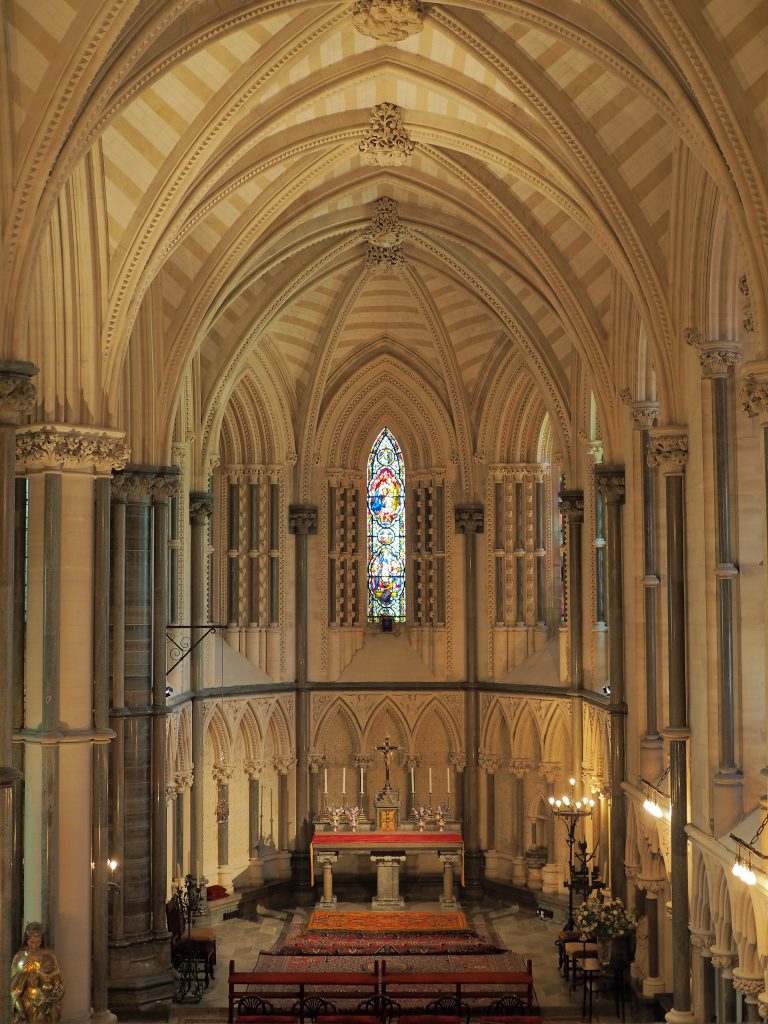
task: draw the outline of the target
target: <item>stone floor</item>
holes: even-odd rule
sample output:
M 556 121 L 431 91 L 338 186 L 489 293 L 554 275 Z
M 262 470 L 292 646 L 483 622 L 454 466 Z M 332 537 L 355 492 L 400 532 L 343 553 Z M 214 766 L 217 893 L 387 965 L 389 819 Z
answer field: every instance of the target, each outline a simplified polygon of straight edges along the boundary
M 497 901 L 487 901 L 480 908 L 465 909 L 471 921 L 479 917 L 489 923 L 506 947 L 532 960 L 536 992 L 545 1020 L 581 1021 L 581 990 L 572 995 L 557 969 L 556 937 L 560 926 L 550 920 L 541 920 L 530 910 Z M 260 909 L 257 920 L 233 919 L 217 925 L 217 974 L 200 1003 L 174 1006 L 171 1019 L 178 1024 L 189 1021 L 225 1022 L 227 1018 L 227 978 L 229 961 L 233 958 L 237 969 L 248 970 L 254 966 L 259 953 L 274 946 L 288 920 L 307 919 L 312 908 Z M 626 1024 L 656 1021 L 649 1005 L 627 1001 Z M 617 1021 L 614 1004 L 603 996 L 594 1003 L 593 1021 L 606 1024 Z M 435 910 L 435 903 L 409 902 L 407 910 Z M 370 910 L 370 904 L 340 903 L 339 910 Z

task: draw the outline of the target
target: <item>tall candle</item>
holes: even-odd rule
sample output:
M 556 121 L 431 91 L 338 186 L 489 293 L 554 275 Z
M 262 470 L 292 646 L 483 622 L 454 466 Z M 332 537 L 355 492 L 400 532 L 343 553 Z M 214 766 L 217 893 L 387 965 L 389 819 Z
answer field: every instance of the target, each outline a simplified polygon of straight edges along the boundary
M 432 792 L 432 769 L 430 765 L 429 770 L 429 793 L 431 796 Z
M 414 770 L 413 766 L 411 766 L 411 790 L 412 794 L 415 793 L 415 789 Z
M 447 793 L 449 796 L 451 791 L 450 788 L 450 766 L 448 766 L 446 770 L 447 780 Z
M 360 792 L 364 794 L 364 769 L 362 766 L 360 769 Z
M 347 768 L 343 767 L 342 772 L 342 795 L 346 795 L 346 769 Z
M 324 768 L 324 794 L 327 794 L 328 790 L 328 777 L 327 768 Z

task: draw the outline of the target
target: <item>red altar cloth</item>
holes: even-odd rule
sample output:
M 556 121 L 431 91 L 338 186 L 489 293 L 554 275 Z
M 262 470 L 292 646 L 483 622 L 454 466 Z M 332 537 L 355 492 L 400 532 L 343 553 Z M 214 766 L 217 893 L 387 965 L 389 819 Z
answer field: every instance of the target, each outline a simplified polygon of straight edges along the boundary
M 461 832 L 440 832 L 435 830 L 420 832 L 319 832 L 314 835 L 310 845 L 311 884 L 314 884 L 314 857 L 315 847 L 336 848 L 345 847 L 351 851 L 355 849 L 381 852 L 387 849 L 411 848 L 418 847 L 434 850 L 455 848 L 461 853 L 461 879 L 464 883 L 463 838 Z

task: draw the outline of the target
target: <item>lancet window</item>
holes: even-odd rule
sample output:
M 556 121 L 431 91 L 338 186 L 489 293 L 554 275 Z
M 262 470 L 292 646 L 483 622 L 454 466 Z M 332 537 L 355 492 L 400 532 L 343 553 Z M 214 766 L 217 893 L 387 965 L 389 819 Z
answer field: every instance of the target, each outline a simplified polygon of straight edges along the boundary
M 373 622 L 386 615 L 397 621 L 406 621 L 406 521 L 405 498 L 405 465 L 400 446 L 389 430 L 384 428 L 374 442 L 368 460 L 367 486 L 368 526 L 368 619 Z

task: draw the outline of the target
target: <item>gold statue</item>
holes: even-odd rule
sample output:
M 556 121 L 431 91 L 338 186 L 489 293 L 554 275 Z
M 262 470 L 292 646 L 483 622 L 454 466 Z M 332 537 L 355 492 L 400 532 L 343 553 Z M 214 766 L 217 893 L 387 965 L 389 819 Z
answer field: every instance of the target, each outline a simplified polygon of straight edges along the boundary
M 39 922 L 31 922 L 26 925 L 22 947 L 14 957 L 11 968 L 11 994 L 14 1024 L 58 1024 L 61 1014 L 61 1005 L 64 994 L 59 967 L 55 953 L 44 946 L 44 928 Z

